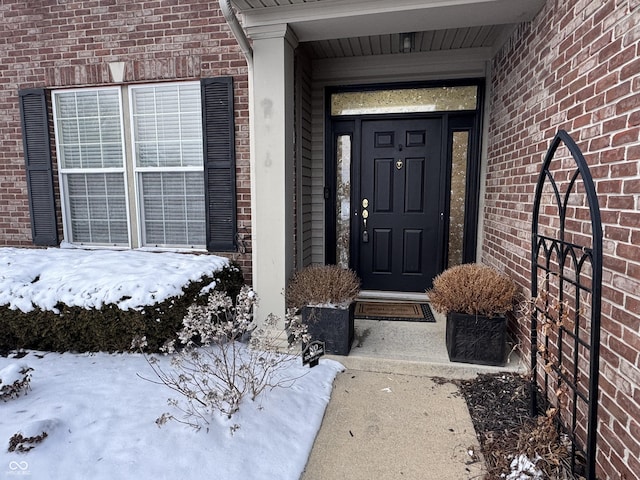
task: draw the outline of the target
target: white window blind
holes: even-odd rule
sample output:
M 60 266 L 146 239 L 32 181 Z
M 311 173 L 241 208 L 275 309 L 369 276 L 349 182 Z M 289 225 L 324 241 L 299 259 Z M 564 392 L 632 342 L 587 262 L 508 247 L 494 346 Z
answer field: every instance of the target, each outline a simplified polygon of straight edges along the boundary
M 204 188 L 201 103 L 199 82 L 176 83 L 128 86 L 128 96 L 124 87 L 92 88 L 54 91 L 52 95 L 65 236 L 70 243 L 101 246 L 146 246 L 180 248 L 204 248 L 206 242 L 205 195 Z M 137 229 L 131 228 L 130 219 L 137 219 Z M 126 130 L 131 132 L 128 139 L 123 135 Z
M 53 103 L 62 197 L 64 221 L 67 238 L 73 243 L 84 244 L 129 246 L 129 236 L 124 158 L 124 146 L 122 140 L 122 120 L 119 88 L 108 88 L 53 92 Z
M 145 219 L 144 223 L 146 240 L 145 244 L 169 245 L 184 244 L 203 245 L 205 236 L 204 207 L 204 189 L 203 176 L 201 172 L 141 172 L 139 176 L 141 194 Z
M 143 246 L 186 246 L 200 248 L 205 246 L 205 216 L 200 89 L 199 82 L 167 85 L 137 86 L 130 88 L 131 120 L 135 168 L 142 241 Z

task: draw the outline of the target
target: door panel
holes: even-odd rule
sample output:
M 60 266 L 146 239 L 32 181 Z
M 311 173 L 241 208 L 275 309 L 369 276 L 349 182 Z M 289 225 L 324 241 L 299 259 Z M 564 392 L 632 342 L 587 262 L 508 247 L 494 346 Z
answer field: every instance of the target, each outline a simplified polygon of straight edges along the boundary
M 403 257 L 403 274 L 421 274 L 422 245 L 423 241 L 422 239 L 423 231 L 421 230 L 404 230 L 404 243 L 403 245 L 405 254 Z
M 393 212 L 393 197 L 394 185 L 393 158 L 376 158 L 374 161 L 374 180 L 373 203 L 376 213 L 388 213 Z
M 424 179 L 425 177 L 424 158 L 409 158 L 405 160 L 405 213 L 422 213 L 424 210 L 424 193 L 425 184 Z
M 357 272 L 361 276 L 363 289 L 403 291 L 423 291 L 431 286 L 432 279 L 440 270 L 440 261 L 443 242 L 440 224 L 440 214 L 443 203 L 441 145 L 442 122 L 439 118 L 423 119 L 404 120 L 366 120 L 362 122 L 360 170 L 360 193 L 362 198 L 353 203 L 360 208 L 360 218 L 356 230 L 359 236 Z M 365 219 L 363 202 L 368 205 Z
M 379 228 L 374 230 L 373 235 L 373 248 L 374 258 L 372 271 L 377 274 L 387 274 L 391 273 L 392 239 L 392 231 L 388 229 Z

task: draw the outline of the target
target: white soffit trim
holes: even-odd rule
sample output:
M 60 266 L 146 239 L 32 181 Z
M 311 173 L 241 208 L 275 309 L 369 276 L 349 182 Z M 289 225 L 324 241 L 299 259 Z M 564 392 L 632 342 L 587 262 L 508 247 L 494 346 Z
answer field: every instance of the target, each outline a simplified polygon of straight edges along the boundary
M 245 28 L 287 23 L 292 27 L 301 42 L 394 33 L 412 31 L 425 31 L 452 28 L 519 23 L 532 20 L 546 2 L 544 0 L 322 0 L 316 2 L 248 9 L 242 11 Z
M 337 83 L 362 83 L 373 80 L 377 82 L 387 80 L 391 81 L 436 78 L 478 78 L 486 76 L 486 65 L 492 56 L 492 48 L 478 48 L 447 51 L 424 52 L 400 55 L 386 55 L 313 60 L 314 81 L 327 85 Z

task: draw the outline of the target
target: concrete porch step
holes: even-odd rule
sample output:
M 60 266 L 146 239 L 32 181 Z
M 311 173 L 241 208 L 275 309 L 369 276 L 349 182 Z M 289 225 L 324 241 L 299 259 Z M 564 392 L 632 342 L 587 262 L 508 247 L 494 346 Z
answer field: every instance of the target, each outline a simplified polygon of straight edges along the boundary
M 353 370 L 455 379 L 473 378 L 479 373 L 518 372 L 525 373 L 527 368 L 515 349 L 510 353 L 507 364 L 502 367 L 487 366 L 454 362 L 449 361 L 445 343 L 445 332 L 446 320 L 445 316 L 434 312 L 436 323 L 420 322 L 365 320 L 355 319 L 355 339 L 349 356 L 327 356 L 340 362 L 348 369 Z

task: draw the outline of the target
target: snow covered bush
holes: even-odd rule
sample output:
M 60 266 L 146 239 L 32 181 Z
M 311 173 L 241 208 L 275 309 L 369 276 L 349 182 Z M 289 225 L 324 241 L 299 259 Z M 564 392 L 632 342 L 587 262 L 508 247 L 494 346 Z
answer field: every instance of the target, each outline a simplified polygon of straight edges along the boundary
M 28 349 L 61 352 L 71 351 L 80 352 L 117 352 L 129 350 L 133 338 L 146 336 L 149 351 L 156 352 L 169 340 L 174 338 L 188 309 L 192 304 L 207 301 L 199 295 L 204 287 L 215 285 L 215 290 L 225 292 L 235 298 L 244 283 L 242 272 L 236 264 L 232 262 L 220 270 L 183 285 L 179 294 L 143 307 L 122 310 L 116 303 L 105 303 L 99 307 L 70 306 L 60 301 L 56 305 L 57 312 L 38 308 L 25 312 L 7 305 L 0 305 L 0 355 L 19 349 Z M 135 278 L 113 278 L 115 290 L 120 281 L 135 282 Z M 122 302 L 136 293 L 131 290 L 122 289 Z M 156 288 L 153 279 L 140 284 Z M 102 273 L 96 269 L 95 276 L 100 277 Z M 54 295 L 58 293 L 48 291 L 48 295 Z M 77 280 L 83 284 L 88 280 Z M 156 262 L 163 258 L 158 256 Z
M 0 370 L 0 398 L 5 402 L 12 398 L 16 398 L 22 394 L 27 392 L 30 388 L 31 372 L 34 370 L 25 364 L 12 364 Z
M 33 449 L 39 444 L 43 442 L 52 433 L 60 426 L 60 421 L 55 418 L 39 418 L 27 422 L 21 421 L 20 429 L 10 437 L 7 452 L 26 453 Z M 39 412 L 39 416 L 44 412 Z
M 147 360 L 160 382 L 178 394 L 180 399 L 172 398 L 167 403 L 182 413 L 182 418 L 176 418 L 172 413 L 164 413 L 155 421 L 160 427 L 169 420 L 176 420 L 198 429 L 208 424 L 216 413 L 230 418 L 238 411 L 243 400 L 247 398 L 254 400 L 266 390 L 291 385 L 296 379 L 287 376 L 284 370 L 298 355 L 293 350 L 305 336 L 306 328 L 297 322 L 293 314 L 287 315 L 285 331 L 275 330 L 278 320 L 274 315 L 269 317 L 264 328 L 257 328 L 253 320 L 253 308 L 257 301 L 255 293 L 246 286 L 241 289 L 234 304 L 229 296 L 217 291 L 210 292 L 206 305 L 192 305 L 183 320 L 183 327 L 178 333 L 178 341 L 169 341 L 164 348 L 165 353 L 173 354 L 170 371 L 163 370 L 157 357 L 150 356 Z M 144 347 L 144 338 L 136 342 L 137 347 Z M 288 348 L 283 351 L 279 348 L 283 344 L 288 344 Z
M 33 449 L 37 444 L 42 442 L 48 436 L 47 432 L 42 432 L 41 434 L 29 437 L 25 437 L 22 433 L 17 433 L 12 436 L 9 442 L 8 452 L 14 452 L 25 453 Z

